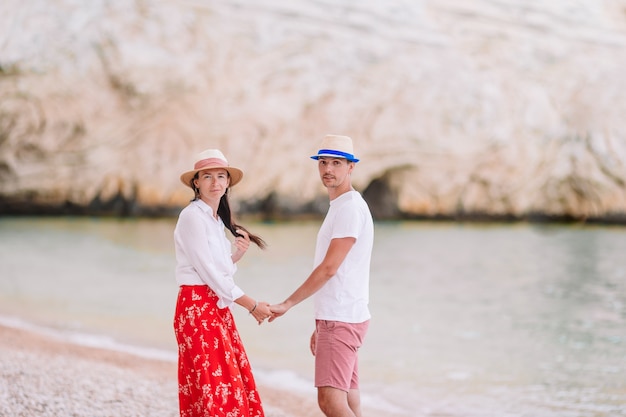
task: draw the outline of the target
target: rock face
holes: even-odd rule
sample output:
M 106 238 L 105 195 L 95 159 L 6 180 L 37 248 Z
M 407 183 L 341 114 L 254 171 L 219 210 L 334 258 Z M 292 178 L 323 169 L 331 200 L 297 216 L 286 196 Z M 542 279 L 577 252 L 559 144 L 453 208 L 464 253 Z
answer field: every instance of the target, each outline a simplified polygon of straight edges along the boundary
M 178 180 L 180 173 L 190 168 L 196 153 L 207 148 L 221 148 L 232 164 L 245 170 L 244 180 L 232 190 L 231 198 L 244 211 L 262 211 L 269 216 L 325 210 L 327 203 L 312 156 L 325 133 L 352 135 L 360 161 L 353 177 L 354 186 L 365 194 L 377 218 L 483 216 L 521 219 L 536 215 L 578 218 L 626 219 L 626 0 L 541 1 L 516 0 L 360 1 L 216 1 L 197 2 L 130 0 L 91 2 L 51 0 L 7 0 L 0 9 L 0 213 L 53 211 L 134 214 L 176 212 L 192 195 Z

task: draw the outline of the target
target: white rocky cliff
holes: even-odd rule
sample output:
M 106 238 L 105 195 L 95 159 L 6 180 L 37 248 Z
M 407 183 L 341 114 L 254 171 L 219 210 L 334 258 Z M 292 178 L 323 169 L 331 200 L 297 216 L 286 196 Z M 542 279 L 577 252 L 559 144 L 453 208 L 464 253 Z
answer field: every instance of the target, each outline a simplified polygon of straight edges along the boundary
M 354 177 L 355 187 L 364 192 L 377 216 L 485 216 L 522 218 L 535 215 L 626 219 L 626 0 L 537 1 L 531 0 L 348 1 L 260 0 L 252 1 L 4 0 L 0 10 L 0 213 L 56 210 L 74 212 L 157 213 L 184 205 L 192 195 L 177 179 L 201 149 L 217 147 L 246 172 L 243 182 L 233 190 L 232 199 L 244 209 L 279 213 L 315 210 L 324 199 L 314 162 L 308 159 L 326 132 L 352 135 L 360 162 Z

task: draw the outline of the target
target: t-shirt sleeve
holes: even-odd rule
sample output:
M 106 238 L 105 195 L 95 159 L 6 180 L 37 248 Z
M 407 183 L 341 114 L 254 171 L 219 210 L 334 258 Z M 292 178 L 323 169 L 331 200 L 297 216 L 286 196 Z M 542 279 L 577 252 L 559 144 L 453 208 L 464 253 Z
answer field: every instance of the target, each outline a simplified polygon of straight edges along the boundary
M 364 224 L 364 218 L 362 212 L 352 205 L 345 205 L 338 210 L 336 218 L 333 224 L 331 239 L 337 238 L 354 237 L 355 239 L 359 236 Z

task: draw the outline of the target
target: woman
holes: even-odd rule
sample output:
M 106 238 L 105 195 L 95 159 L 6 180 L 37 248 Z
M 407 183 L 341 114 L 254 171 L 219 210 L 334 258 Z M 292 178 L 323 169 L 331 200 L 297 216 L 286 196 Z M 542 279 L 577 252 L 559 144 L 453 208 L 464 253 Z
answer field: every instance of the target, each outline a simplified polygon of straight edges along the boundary
M 229 166 L 222 152 L 212 149 L 201 152 L 193 170 L 181 174 L 181 181 L 195 192 L 194 199 L 181 212 L 174 232 L 176 256 L 176 280 L 180 287 L 176 307 L 174 325 L 179 351 L 179 401 L 181 417 L 220 416 L 263 417 L 264 413 L 245 350 L 239 336 L 230 308 L 235 303 L 247 309 L 259 324 L 271 315 L 268 302 L 259 302 L 247 295 L 234 283 L 235 263 L 246 253 L 251 240 L 261 248 L 265 247 L 264 241 L 233 221 L 228 200 L 228 189 L 238 183 L 244 174 L 240 169 Z M 231 242 L 226 238 L 225 227 L 235 236 L 235 252 L 231 252 Z

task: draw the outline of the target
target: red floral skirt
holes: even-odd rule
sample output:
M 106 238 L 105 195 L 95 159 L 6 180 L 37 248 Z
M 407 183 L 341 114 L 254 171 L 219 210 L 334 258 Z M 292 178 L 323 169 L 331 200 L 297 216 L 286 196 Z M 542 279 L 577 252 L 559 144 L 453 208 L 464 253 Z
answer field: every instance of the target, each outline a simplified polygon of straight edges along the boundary
M 262 406 L 248 359 L 229 308 L 217 308 L 218 296 L 207 286 L 181 286 L 178 296 L 174 321 L 174 328 L 178 345 L 178 373 L 180 417 L 264 417 Z

